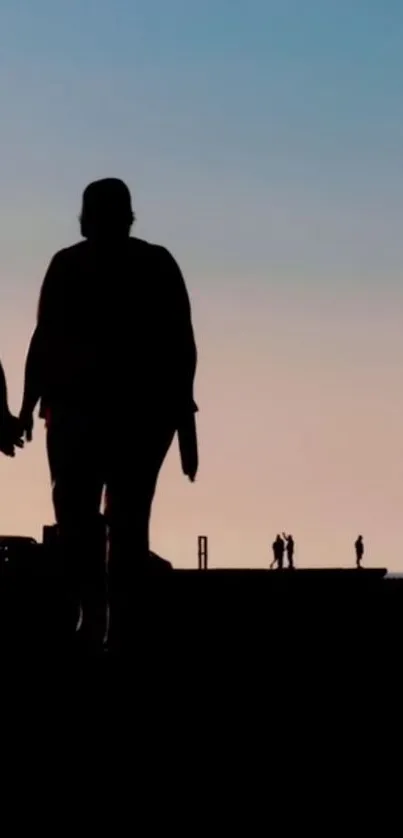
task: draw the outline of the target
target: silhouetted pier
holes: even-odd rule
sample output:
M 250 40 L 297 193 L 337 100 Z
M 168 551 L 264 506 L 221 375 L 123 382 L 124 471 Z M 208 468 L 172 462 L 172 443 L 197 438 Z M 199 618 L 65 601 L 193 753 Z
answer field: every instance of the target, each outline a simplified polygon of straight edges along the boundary
M 169 564 L 154 556 L 153 560 L 134 576 L 126 627 L 127 653 L 131 655 L 142 646 L 171 652 L 175 649 L 186 657 L 202 652 L 208 656 L 249 654 L 274 654 L 274 650 L 297 648 L 317 648 L 321 642 L 366 645 L 399 636 L 403 602 L 403 580 L 388 577 L 386 568 L 356 569 L 343 568 L 283 570 L 246 569 L 173 570 Z M 0 654 L 17 651 L 28 654 L 74 652 L 78 644 L 78 637 L 66 598 L 60 568 L 50 540 L 49 547 L 16 540 L 0 555 Z
M 296 585 L 309 585 L 338 584 L 349 585 L 357 583 L 362 584 L 372 584 L 386 578 L 388 572 L 387 568 L 364 568 L 358 569 L 354 568 L 303 568 L 290 570 L 286 568 L 278 570 L 247 568 L 211 568 L 207 571 L 180 569 L 174 571 L 176 577 L 183 576 L 210 579 L 209 584 L 214 584 L 213 579 L 230 582 L 234 581 L 255 584 L 275 585 L 279 584 Z

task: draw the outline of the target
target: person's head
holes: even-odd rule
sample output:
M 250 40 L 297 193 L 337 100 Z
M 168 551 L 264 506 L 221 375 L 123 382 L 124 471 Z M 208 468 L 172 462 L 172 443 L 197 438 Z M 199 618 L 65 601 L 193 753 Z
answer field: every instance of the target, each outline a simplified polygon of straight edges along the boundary
M 132 208 L 130 191 L 123 181 L 115 178 L 105 178 L 91 183 L 86 188 L 83 194 L 82 207 L 80 218 L 81 232 L 83 237 L 89 239 L 106 238 L 123 238 L 129 236 L 131 228 L 135 218 Z

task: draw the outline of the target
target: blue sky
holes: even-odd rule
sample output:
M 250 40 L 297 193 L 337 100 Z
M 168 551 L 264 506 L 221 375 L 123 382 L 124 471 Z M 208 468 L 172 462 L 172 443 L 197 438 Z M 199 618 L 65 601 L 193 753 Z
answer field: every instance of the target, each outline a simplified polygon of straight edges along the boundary
M 401 103 L 403 11 L 397 2 L 330 1 L 194 2 L 187 0 L 135 2 L 14 2 L 3 1 L 0 12 L 0 51 L 2 119 L 3 194 L 5 203 L 23 201 L 30 215 L 39 192 L 52 209 L 52 236 L 59 213 L 76 212 L 77 196 L 84 182 L 109 168 L 127 176 L 138 197 L 141 223 L 151 220 L 157 234 L 183 241 L 210 271 L 219 263 L 223 272 L 265 261 L 261 219 L 273 214 L 273 257 L 281 261 L 281 219 L 288 214 L 296 240 L 286 231 L 290 261 L 303 259 L 311 230 L 304 227 L 320 220 L 318 273 L 332 256 L 329 237 L 348 249 L 348 259 L 358 262 L 343 226 L 359 225 L 354 237 L 361 252 L 359 217 L 364 214 L 374 229 L 366 247 L 370 249 L 379 228 L 391 251 L 388 257 L 393 268 L 396 214 L 401 212 L 403 121 Z M 244 232 L 247 243 L 241 253 L 234 240 Z M 296 230 L 301 214 L 305 215 L 300 244 Z
M 32 325 L 40 282 L 52 252 L 78 238 L 77 218 L 82 188 L 93 178 L 109 175 L 123 176 L 134 192 L 138 234 L 170 246 L 183 268 L 191 292 L 201 351 L 199 385 L 206 452 L 204 479 L 190 501 L 177 486 L 173 466 L 168 468 L 165 488 L 185 509 L 193 530 L 215 527 L 221 556 L 238 551 L 244 537 L 258 544 L 264 508 L 274 507 L 284 519 L 289 502 L 301 533 L 326 545 L 325 523 L 350 540 L 349 510 L 344 504 L 346 473 L 339 471 L 341 453 L 328 434 L 343 426 L 351 468 L 347 479 L 349 503 L 377 473 L 379 485 L 391 485 L 392 499 L 373 495 L 368 508 L 362 503 L 357 531 L 369 529 L 380 504 L 393 543 L 400 529 L 401 486 L 395 461 L 401 398 L 403 344 L 401 324 L 402 291 L 403 139 L 403 5 L 395 0 L 203 0 L 109 0 L 22 0 L 2 0 L 0 7 L 0 353 L 8 370 L 12 400 L 18 400 L 24 351 Z M 254 476 L 272 420 L 284 452 L 284 473 L 297 473 L 295 500 L 275 496 L 273 486 Z M 46 478 L 40 440 L 10 472 L 17 495 L 23 482 L 28 510 L 22 524 L 29 532 L 35 517 L 29 505 L 35 468 Z M 232 506 L 217 520 L 215 487 L 220 485 L 221 496 L 234 485 L 238 440 L 242 450 L 236 481 L 248 487 L 233 504 L 245 530 L 234 535 L 231 549 L 224 535 Z M 305 497 L 301 433 L 316 464 L 315 488 Z M 168 511 L 157 510 L 158 537 L 167 536 Z M 230 410 L 234 427 L 220 450 L 226 412 Z M 278 387 L 287 410 L 284 415 L 272 406 Z M 334 492 L 326 506 L 328 463 Z M 4 500 L 13 521 L 12 498 L 3 484 Z M 256 422 L 251 452 L 242 444 Z M 37 506 L 48 510 L 46 484 Z M 320 508 L 323 523 L 316 529 L 314 508 Z M 385 438 L 390 446 L 385 462 L 380 455 Z M 340 405 L 347 403 L 346 415 L 334 420 Z M 363 432 L 359 421 L 364 405 L 367 425 Z M 178 554 L 186 553 L 186 526 Z M 382 537 L 380 520 L 373 539 Z M 233 369 L 240 372 L 228 388 Z

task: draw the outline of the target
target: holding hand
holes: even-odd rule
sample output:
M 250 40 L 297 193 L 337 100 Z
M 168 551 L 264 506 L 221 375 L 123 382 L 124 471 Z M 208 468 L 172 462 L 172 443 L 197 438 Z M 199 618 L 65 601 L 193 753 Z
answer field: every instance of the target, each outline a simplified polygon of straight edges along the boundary
M 0 451 L 7 456 L 11 457 L 15 457 L 15 448 L 22 448 L 24 444 L 20 427 L 19 420 L 7 411 L 0 423 Z
M 26 439 L 27 442 L 31 442 L 32 440 L 34 422 L 33 413 L 31 410 L 27 410 L 23 408 L 20 413 L 19 419 L 17 420 L 19 429 L 19 433 L 21 437 Z

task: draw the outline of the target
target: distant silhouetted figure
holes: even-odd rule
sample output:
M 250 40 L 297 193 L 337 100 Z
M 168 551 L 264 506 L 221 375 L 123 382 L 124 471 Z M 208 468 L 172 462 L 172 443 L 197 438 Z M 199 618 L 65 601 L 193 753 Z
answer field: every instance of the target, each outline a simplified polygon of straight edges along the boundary
M 288 565 L 289 569 L 294 569 L 294 557 L 295 543 L 292 535 L 291 534 L 287 536 L 284 532 L 283 537 L 285 541 L 285 547 L 287 555 Z
M 355 543 L 356 561 L 356 565 L 359 570 L 362 566 L 362 562 L 364 554 L 364 547 L 363 536 L 359 535 Z
M 2 365 L 0 363 L 0 451 L 7 456 L 15 457 L 15 448 L 23 446 L 18 420 L 12 415 L 9 409 L 8 404 L 6 380 Z
M 270 566 L 272 568 L 276 565 L 278 569 L 282 569 L 283 565 L 285 546 L 283 539 L 280 534 L 278 534 L 272 546 L 274 557 L 272 562 Z
M 149 521 L 158 475 L 176 431 L 180 438 L 182 468 L 194 481 L 198 464 L 193 385 L 196 366 L 196 351 L 188 293 L 179 267 L 168 250 L 129 235 L 134 220 L 129 189 L 118 179 L 105 179 L 90 184 L 84 192 L 81 219 L 82 241 L 57 253 L 52 259 L 41 290 L 37 323 L 27 357 L 21 424 L 29 440 L 32 434 L 33 414 L 37 401 L 41 401 L 40 413 L 47 423 L 47 445 L 56 517 L 68 567 L 83 607 L 83 629 L 87 614 L 104 608 L 104 559 L 97 548 L 97 527 L 103 489 L 107 487 L 107 514 L 109 529 L 109 572 L 110 638 L 113 645 L 118 643 L 122 613 L 127 610 L 129 597 L 135 586 L 134 576 L 137 569 L 149 566 Z

